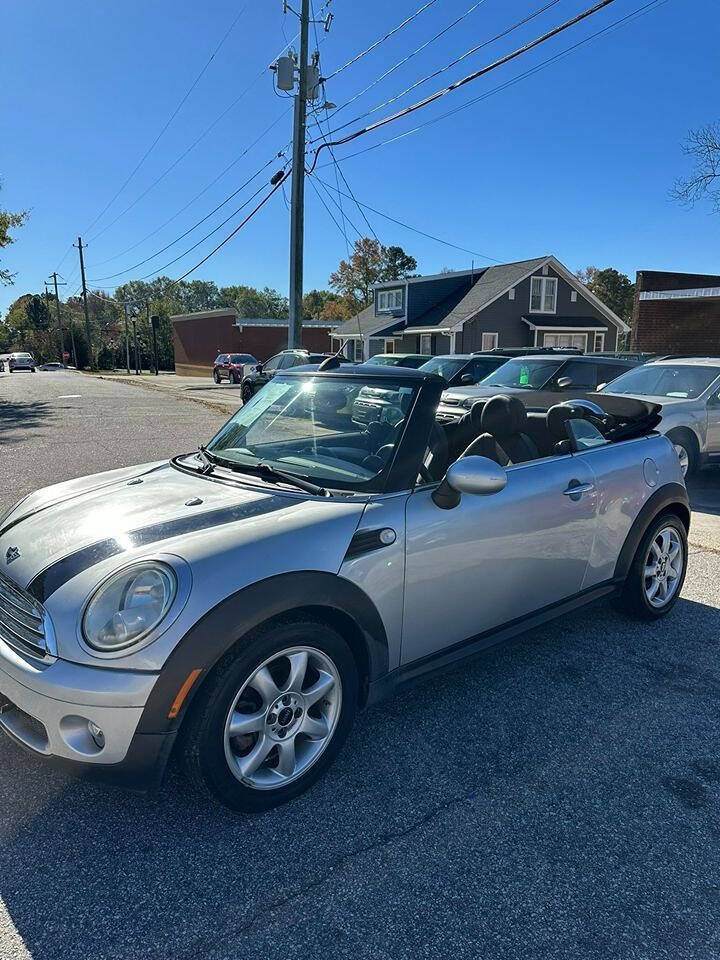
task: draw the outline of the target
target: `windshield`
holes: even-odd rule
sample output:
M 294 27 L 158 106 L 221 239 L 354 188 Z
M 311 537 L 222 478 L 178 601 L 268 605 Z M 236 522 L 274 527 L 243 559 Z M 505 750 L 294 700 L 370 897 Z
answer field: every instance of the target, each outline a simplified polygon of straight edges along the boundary
M 400 365 L 404 358 L 399 355 L 375 355 L 368 360 L 362 362 L 367 365 L 396 366 Z
M 252 469 L 261 463 L 329 488 L 368 491 L 381 490 L 417 391 L 416 387 L 388 379 L 382 379 L 385 403 L 375 411 L 371 422 L 363 422 L 364 403 L 358 396 L 363 389 L 380 383 L 369 377 L 284 376 L 280 374 L 267 384 L 229 420 L 206 448 L 223 465 Z
M 436 357 L 420 365 L 419 369 L 424 372 L 436 374 L 449 381 L 468 363 L 467 359 L 456 359 L 449 357 Z
M 685 364 L 669 365 L 670 364 L 654 365 L 650 364 L 633 369 L 621 375 L 602 389 L 608 393 L 652 396 L 685 399 L 693 399 L 703 393 L 720 374 L 720 368 Z
M 504 387 L 510 387 L 530 389 L 538 389 L 545 385 L 563 364 L 563 360 L 520 358 L 510 360 L 491 373 L 484 379 L 480 381 L 479 386 Z

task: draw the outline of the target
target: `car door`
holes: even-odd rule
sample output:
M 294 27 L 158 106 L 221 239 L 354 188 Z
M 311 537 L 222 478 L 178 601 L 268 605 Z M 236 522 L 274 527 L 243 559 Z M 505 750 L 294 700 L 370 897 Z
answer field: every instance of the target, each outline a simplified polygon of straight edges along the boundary
M 711 391 L 706 403 L 707 419 L 707 436 L 706 451 L 709 457 L 713 459 L 720 458 L 720 381 L 716 381 Z
M 581 590 L 595 536 L 597 496 L 592 470 L 576 456 L 567 455 L 508 467 L 506 489 L 488 496 L 465 494 L 455 509 L 439 509 L 431 498 L 432 488 L 419 488 L 409 496 L 406 511 L 406 558 L 402 658 L 405 663 L 426 657 L 574 595 Z
M 262 372 L 259 376 L 259 383 L 263 384 L 274 377 L 278 370 L 283 356 L 281 353 L 272 357 L 263 364 Z

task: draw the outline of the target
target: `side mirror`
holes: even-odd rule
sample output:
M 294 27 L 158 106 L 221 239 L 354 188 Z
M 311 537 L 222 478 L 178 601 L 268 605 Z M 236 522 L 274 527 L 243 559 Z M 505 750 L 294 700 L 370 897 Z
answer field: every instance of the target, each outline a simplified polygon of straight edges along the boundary
M 601 391 L 607 386 L 607 382 L 603 382 L 596 387 L 596 391 Z
M 475 382 L 475 378 L 470 374 L 463 374 L 460 379 L 460 383 L 464 385 L 473 385 Z
M 262 362 L 258 362 L 255 367 L 255 372 L 259 374 L 263 373 L 263 364 Z
M 462 494 L 487 495 L 499 492 L 507 486 L 507 473 L 501 466 L 488 458 L 480 456 L 468 456 L 459 459 L 449 467 L 442 482 L 432 495 L 434 503 L 442 509 L 452 509 L 458 505 Z
M 557 381 L 557 388 L 562 390 L 567 389 L 572 386 L 573 380 L 569 377 L 560 377 Z

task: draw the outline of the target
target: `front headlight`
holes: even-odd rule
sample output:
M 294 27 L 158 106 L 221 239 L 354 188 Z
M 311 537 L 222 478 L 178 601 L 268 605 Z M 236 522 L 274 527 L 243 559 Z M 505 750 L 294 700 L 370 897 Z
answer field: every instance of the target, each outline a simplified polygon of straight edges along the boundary
M 133 565 L 115 574 L 99 587 L 86 607 L 82 622 L 82 632 L 87 643 L 93 648 L 103 652 L 115 652 L 136 644 L 160 623 L 168 612 L 177 592 L 177 578 L 172 568 L 157 562 L 147 562 Z
M 478 397 L 469 397 L 462 402 L 462 407 L 466 409 L 471 409 L 478 400 Z

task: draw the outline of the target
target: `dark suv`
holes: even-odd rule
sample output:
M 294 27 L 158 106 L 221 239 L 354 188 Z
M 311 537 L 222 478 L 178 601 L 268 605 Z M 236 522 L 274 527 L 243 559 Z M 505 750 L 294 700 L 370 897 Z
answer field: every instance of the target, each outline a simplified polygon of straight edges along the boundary
M 220 354 L 213 363 L 213 378 L 216 383 L 220 383 L 224 379 L 236 384 L 242 381 L 245 365 L 257 365 L 257 360 L 253 355 L 232 353 L 234 354 Z
M 333 354 L 316 353 L 300 349 L 289 349 L 277 353 L 266 361 L 256 365 L 255 370 L 249 373 L 242 381 L 242 402 L 247 402 L 259 389 L 279 372 L 290 368 L 308 364 L 319 364 Z M 337 358 L 342 362 L 348 362 L 343 356 Z
M 623 373 L 639 365 L 637 361 L 593 355 L 557 354 L 527 355 L 508 359 L 478 385 L 453 387 L 443 392 L 438 409 L 437 419 L 443 422 L 458 419 L 478 400 L 498 395 L 518 396 L 527 408 L 546 409 L 565 400 L 581 398 Z

